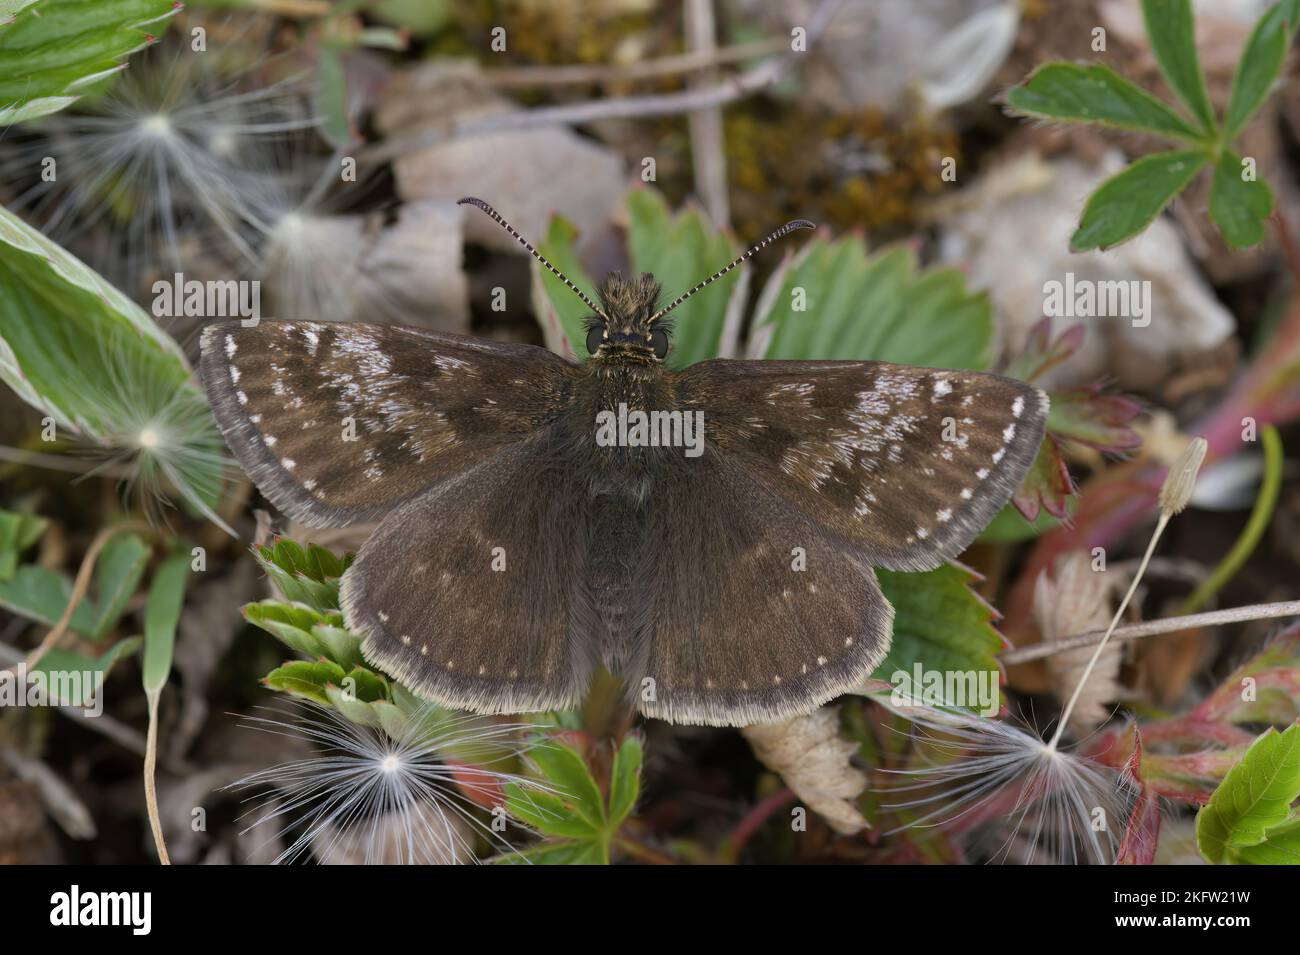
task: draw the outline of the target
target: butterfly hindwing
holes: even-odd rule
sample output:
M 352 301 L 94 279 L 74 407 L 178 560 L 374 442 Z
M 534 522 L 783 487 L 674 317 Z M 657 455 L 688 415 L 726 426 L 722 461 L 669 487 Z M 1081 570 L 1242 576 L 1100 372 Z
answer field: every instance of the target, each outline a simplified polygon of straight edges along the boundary
M 1025 383 L 993 374 L 922 368 L 878 362 L 712 360 L 693 365 L 673 377 L 681 406 L 704 411 L 706 440 L 712 449 L 736 461 L 832 534 L 858 547 L 870 565 L 909 571 L 933 569 L 962 551 L 1008 501 L 1031 465 L 1043 436 L 1048 408 L 1047 395 Z
M 674 722 L 714 725 L 743 725 L 774 721 L 805 712 L 864 683 L 889 649 L 893 610 L 880 591 L 874 573 L 848 545 L 828 534 L 814 521 L 725 455 L 709 450 L 699 459 L 676 464 L 659 490 L 669 493 L 661 506 L 649 510 L 639 578 L 639 617 L 647 622 L 637 641 L 642 647 L 638 668 L 625 674 L 644 714 Z
M 506 449 L 389 514 L 361 550 L 341 582 L 341 602 L 348 627 L 364 635 L 363 655 L 421 695 L 447 705 L 483 713 L 523 712 L 575 706 L 581 701 L 593 664 L 595 644 L 580 622 L 591 617 L 580 573 L 590 541 L 584 490 L 569 469 L 555 466 L 542 436 Z
M 496 343 L 402 326 L 305 322 L 262 322 L 250 329 L 232 322 L 210 325 L 203 334 L 201 373 L 220 429 L 242 466 L 270 501 L 295 520 L 317 526 L 339 526 L 377 518 L 481 461 L 484 457 L 543 428 L 562 409 L 576 367 L 540 347 Z

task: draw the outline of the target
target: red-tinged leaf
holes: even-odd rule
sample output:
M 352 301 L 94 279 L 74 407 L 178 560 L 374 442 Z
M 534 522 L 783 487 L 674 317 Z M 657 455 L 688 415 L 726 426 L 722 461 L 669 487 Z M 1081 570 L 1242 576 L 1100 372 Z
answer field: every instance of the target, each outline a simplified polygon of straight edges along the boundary
M 1278 636 L 1230 675 L 1192 711 L 1189 717 L 1212 724 L 1269 723 L 1276 725 L 1288 725 L 1300 715 L 1300 626 L 1296 624 Z
M 1141 445 L 1141 437 L 1127 425 L 1141 413 L 1141 407 L 1134 401 L 1119 395 L 1103 394 L 1099 384 L 1052 394 L 1048 426 L 1050 433 L 1059 440 L 1077 442 L 1107 453 L 1118 454 Z
M 465 763 L 448 760 L 448 765 L 452 773 L 452 778 L 457 787 L 466 798 L 480 806 L 490 810 L 505 804 L 505 795 L 499 775 Z
M 1020 354 L 1012 358 L 1001 371 L 1004 375 L 1026 381 L 1032 382 L 1060 363 L 1066 361 L 1082 344 L 1087 331 L 1083 325 L 1075 325 L 1068 328 L 1053 340 L 1051 336 L 1051 317 L 1044 317 L 1031 331 Z
M 1122 839 L 1116 855 L 1116 864 L 1149 865 L 1153 863 L 1159 836 L 1161 817 L 1158 798 L 1142 781 L 1141 768 L 1142 749 L 1140 732 L 1135 727 L 1133 752 L 1126 766 L 1126 773 L 1138 785 L 1139 793 L 1126 824 Z
M 1056 439 L 1050 432 L 1044 439 L 1032 466 L 1013 497 L 1013 504 L 1025 519 L 1032 522 L 1038 517 L 1040 505 L 1056 518 L 1065 518 L 1068 512 L 1066 500 L 1075 488 Z

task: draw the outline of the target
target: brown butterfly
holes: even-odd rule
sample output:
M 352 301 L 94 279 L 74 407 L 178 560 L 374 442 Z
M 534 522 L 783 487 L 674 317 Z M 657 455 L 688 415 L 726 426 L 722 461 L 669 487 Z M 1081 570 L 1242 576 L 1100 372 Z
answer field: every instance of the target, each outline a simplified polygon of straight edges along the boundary
M 203 333 L 202 375 L 225 440 L 266 498 L 294 519 L 317 527 L 380 521 L 341 582 L 345 623 L 364 635 L 365 657 L 433 701 L 486 714 L 575 707 L 599 666 L 624 679 L 642 713 L 674 722 L 743 726 L 803 713 L 864 682 L 889 649 L 893 613 L 871 569 L 930 570 L 962 551 L 1008 500 L 1031 464 L 1043 435 L 1049 399 L 1030 385 L 994 375 L 858 361 L 704 361 L 676 372 L 665 367 L 672 309 L 775 239 L 810 222 L 792 221 L 717 273 L 661 308 L 655 278 L 608 276 L 593 301 L 564 277 L 484 202 L 464 199 L 493 217 L 588 304 L 588 361 L 577 365 L 545 349 L 396 326 L 302 321 L 212 325 Z

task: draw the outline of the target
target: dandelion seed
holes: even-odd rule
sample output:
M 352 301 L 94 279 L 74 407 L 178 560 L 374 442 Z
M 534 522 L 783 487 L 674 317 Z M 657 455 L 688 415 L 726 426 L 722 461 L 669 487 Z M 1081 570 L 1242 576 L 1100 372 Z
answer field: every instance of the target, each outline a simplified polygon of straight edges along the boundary
M 484 717 L 455 714 L 431 705 L 408 717 L 405 730 L 393 738 L 379 728 L 352 723 L 331 707 L 296 701 L 297 719 L 255 716 L 247 719 L 248 727 L 306 742 L 314 751 L 313 755 L 262 770 L 236 782 L 231 788 L 259 790 L 249 814 L 256 814 L 245 833 L 266 826 L 268 842 L 293 832 L 291 843 L 274 860 L 278 863 L 293 862 L 309 854 L 322 863 L 345 862 L 415 864 L 467 863 L 478 860 L 480 844 L 490 853 L 514 851 L 499 832 L 480 818 L 482 805 L 499 803 L 503 786 L 513 782 L 526 795 L 556 791 L 542 783 L 503 768 L 530 750 L 526 726 L 496 723 Z

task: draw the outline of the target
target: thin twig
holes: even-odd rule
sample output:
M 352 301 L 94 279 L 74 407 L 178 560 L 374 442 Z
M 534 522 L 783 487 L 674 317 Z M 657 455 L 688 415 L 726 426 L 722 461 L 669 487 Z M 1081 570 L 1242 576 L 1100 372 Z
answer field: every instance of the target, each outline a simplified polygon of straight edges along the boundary
M 503 68 L 484 71 L 483 77 L 489 84 L 499 88 L 529 88 L 539 86 L 579 85 L 621 82 L 694 72 L 775 53 L 786 47 L 789 42 L 787 38 L 775 37 L 769 39 L 731 46 L 709 51 L 701 50 L 624 64 L 591 64 L 547 65 Z
M 94 538 L 81 563 L 67 604 L 60 618 L 35 649 L 30 652 L 20 663 L 0 671 L 0 675 L 7 674 L 17 675 L 20 666 L 29 671 L 34 668 L 47 653 L 54 648 L 68 629 L 74 613 L 88 591 L 96 560 L 101 550 L 114 535 L 129 531 L 151 532 L 152 528 L 140 521 L 127 521 L 102 529 Z
M 509 131 L 519 131 L 559 125 L 574 125 L 603 120 L 673 115 L 718 107 L 740 99 L 773 84 L 783 77 L 798 55 L 792 50 L 767 60 L 736 76 L 709 87 L 669 94 L 605 98 L 555 106 L 478 116 L 451 123 L 449 127 L 387 141 L 360 151 L 363 162 L 382 163 L 408 153 L 428 148 L 453 139 Z M 844 0 L 822 0 L 805 27 L 809 47 L 823 32 Z
M 730 220 L 722 110 L 715 108 L 689 113 L 688 122 L 695 188 L 716 227 L 726 227 Z M 708 53 L 716 49 L 716 32 L 712 0 L 688 0 L 685 10 L 687 44 L 693 50 Z M 691 82 L 693 87 L 706 87 L 711 82 L 716 82 L 716 73 L 702 73 Z
M 1150 621 L 1117 627 L 1112 634 L 1113 640 L 1131 640 L 1160 634 L 1178 632 L 1197 628 L 1257 620 L 1300 616 L 1300 600 L 1251 605 Z M 1017 664 L 1096 644 L 1104 634 L 1105 630 L 1093 630 L 1063 639 L 1010 649 L 1002 652 L 998 658 L 1005 664 Z

